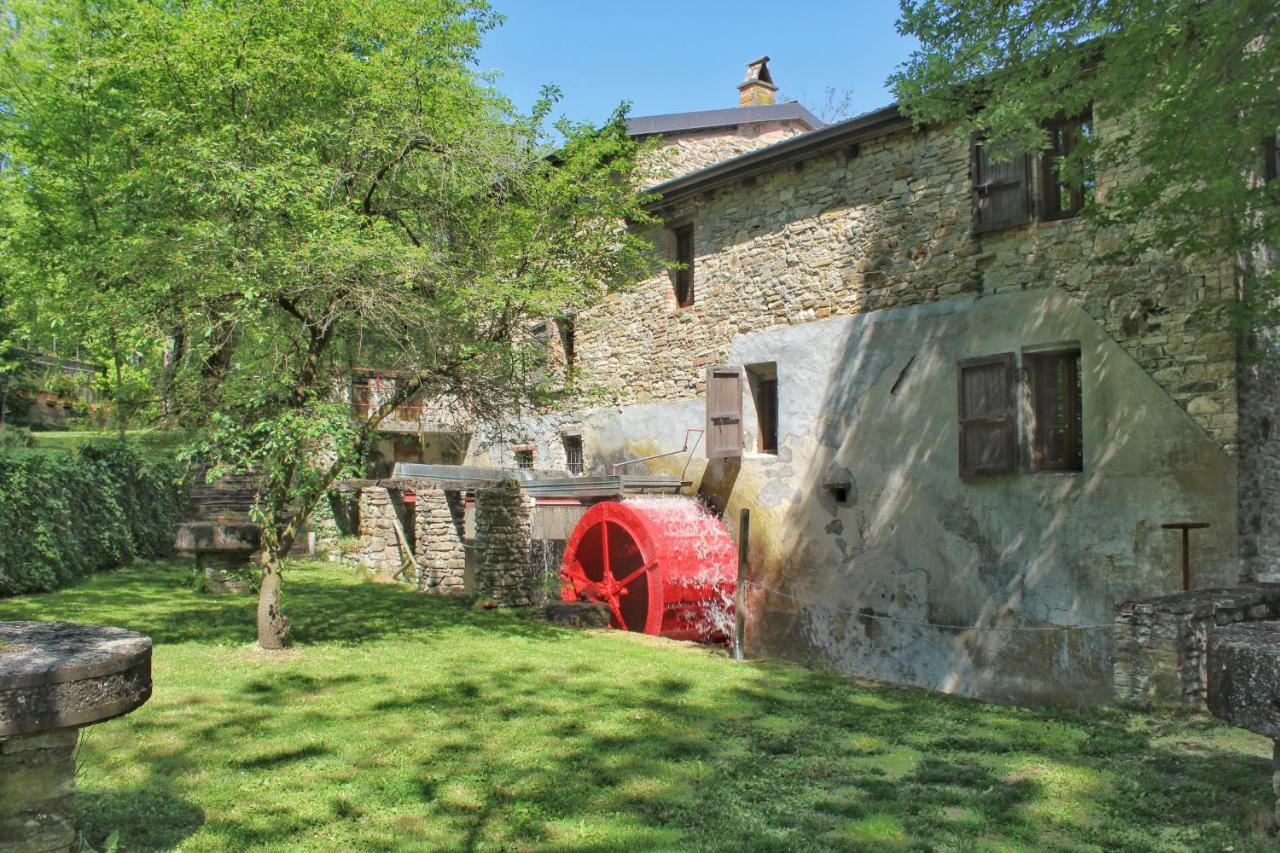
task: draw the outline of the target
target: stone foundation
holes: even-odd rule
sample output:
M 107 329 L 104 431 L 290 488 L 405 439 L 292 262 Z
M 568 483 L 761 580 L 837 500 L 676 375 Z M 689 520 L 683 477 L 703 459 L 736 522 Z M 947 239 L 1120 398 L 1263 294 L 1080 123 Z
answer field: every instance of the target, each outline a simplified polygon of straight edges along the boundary
M 534 499 L 521 489 L 518 481 L 508 480 L 494 487 L 480 490 L 477 494 L 475 524 L 479 558 L 476 574 L 477 593 L 504 606 L 532 606 L 538 600 L 537 579 L 531 565 L 531 517 Z
M 442 594 L 462 594 L 464 590 L 464 575 L 466 562 L 465 543 L 465 501 L 461 492 L 435 489 L 422 489 L 416 493 L 415 516 L 415 555 L 420 568 L 417 584 L 421 591 Z
M 1117 606 L 1113 695 L 1117 700 L 1142 703 L 1178 702 L 1206 711 L 1207 681 L 1206 661 L 1210 632 L 1219 626 L 1276 619 L 1280 614 L 1280 583 L 1256 583 L 1227 588 L 1200 590 L 1160 597 L 1123 602 Z

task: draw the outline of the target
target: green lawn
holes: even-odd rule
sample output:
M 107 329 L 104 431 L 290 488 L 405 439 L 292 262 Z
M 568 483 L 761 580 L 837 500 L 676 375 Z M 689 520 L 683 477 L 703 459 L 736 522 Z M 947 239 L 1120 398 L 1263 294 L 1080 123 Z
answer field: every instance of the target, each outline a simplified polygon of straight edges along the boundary
M 118 438 L 119 432 L 112 430 L 85 430 L 81 431 L 52 431 L 31 433 L 35 448 L 52 451 L 75 451 L 90 440 Z M 190 431 L 178 429 L 139 429 L 126 431 L 127 439 L 140 445 L 143 449 L 171 455 L 177 452 L 193 435 Z
M 92 844 L 119 828 L 123 849 L 611 849 L 1264 850 L 1275 844 L 1264 832 L 1270 807 L 1270 742 L 1199 716 L 1169 713 L 1147 716 L 1112 710 L 1085 715 L 996 707 L 919 691 L 874 685 L 782 664 L 734 664 L 715 651 L 613 632 L 581 633 L 356 580 L 345 568 L 298 566 L 286 578 L 287 609 L 295 621 L 296 649 L 275 656 L 254 650 L 252 600 L 202 597 L 189 591 L 184 567 L 162 563 L 100 576 L 58 593 L 0 601 L 0 618 L 68 619 L 125 625 L 153 636 L 155 695 L 135 713 L 90 729 L 81 744 L 80 824 Z

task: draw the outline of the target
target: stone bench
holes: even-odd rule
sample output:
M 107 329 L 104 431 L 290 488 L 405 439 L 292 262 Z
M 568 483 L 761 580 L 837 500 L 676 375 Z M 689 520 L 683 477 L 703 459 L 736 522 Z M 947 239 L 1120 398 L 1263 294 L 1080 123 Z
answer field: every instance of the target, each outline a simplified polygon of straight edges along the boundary
M 74 814 L 75 751 L 79 728 L 128 713 L 143 704 L 151 695 L 151 639 L 125 629 L 59 622 L 0 622 L 0 851 L 69 851 L 77 838 L 71 822 Z

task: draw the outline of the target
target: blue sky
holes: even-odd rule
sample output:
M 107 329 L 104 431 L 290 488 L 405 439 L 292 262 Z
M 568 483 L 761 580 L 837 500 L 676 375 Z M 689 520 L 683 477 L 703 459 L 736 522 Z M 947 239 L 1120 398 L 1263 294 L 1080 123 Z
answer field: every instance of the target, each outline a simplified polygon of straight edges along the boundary
M 886 78 L 909 55 L 914 43 L 898 35 L 894 28 L 898 7 L 896 0 L 793 0 L 724 2 L 655 0 L 633 3 L 574 0 L 492 0 L 496 9 L 508 19 L 502 27 L 487 35 L 479 59 L 480 68 L 502 72 L 499 87 L 523 109 L 530 107 L 543 83 L 557 83 L 565 95 L 558 111 L 576 120 L 599 122 L 622 100 L 632 101 L 632 116 L 737 106 L 737 88 L 748 61 L 766 53 L 779 94 L 819 111 L 828 85 L 852 92 L 854 114 L 888 104 L 894 99 L 884 86 Z

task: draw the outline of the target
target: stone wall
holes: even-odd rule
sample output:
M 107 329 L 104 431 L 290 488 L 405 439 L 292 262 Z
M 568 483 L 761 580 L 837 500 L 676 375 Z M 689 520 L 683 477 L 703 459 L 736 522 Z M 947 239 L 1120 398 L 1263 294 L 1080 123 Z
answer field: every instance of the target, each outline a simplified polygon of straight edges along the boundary
M 1280 330 L 1269 330 L 1258 335 L 1252 352 L 1259 360 L 1242 365 L 1240 387 L 1240 533 L 1244 579 L 1280 582 L 1280 442 L 1280 354 Z
M 794 120 L 749 123 L 741 125 L 668 134 L 662 137 L 660 147 L 650 155 L 649 163 L 641 163 L 639 173 L 642 183 L 656 183 L 691 173 L 723 161 L 779 142 L 808 130 L 803 124 Z
M 702 394 L 706 366 L 724 362 L 735 335 L 844 315 L 956 297 L 1055 286 L 1062 288 L 1130 354 L 1222 447 L 1233 450 L 1236 439 L 1235 339 L 1194 315 L 1200 305 L 1235 293 L 1229 265 L 1189 266 L 1161 256 L 1120 255 L 1103 264 L 1098 258 L 1125 245 L 1125 231 L 1093 232 L 1080 220 L 1045 221 L 979 235 L 972 234 L 969 141 L 955 133 L 903 131 L 863 143 L 857 150 L 828 154 L 702 195 L 669 211 L 668 222 L 692 222 L 695 230 L 694 305 L 683 309 L 676 305 L 671 272 L 662 272 L 580 314 L 577 321 L 577 384 L 598 403 L 629 404 L 668 401 Z M 673 258 L 673 237 L 669 231 L 651 233 L 660 253 Z M 1115 182 L 1100 175 L 1100 194 Z
M 435 489 L 421 489 L 416 493 L 415 516 L 415 554 L 420 570 L 417 580 L 418 588 L 426 592 L 442 594 L 460 594 L 464 592 L 465 548 L 465 501 L 461 492 Z
M 476 591 L 483 598 L 490 599 L 504 606 L 529 606 L 539 603 L 538 580 L 531 564 L 531 516 L 534 500 L 513 479 L 477 492 L 475 526 L 479 557 L 476 573 Z
M 360 490 L 358 533 L 361 548 L 353 555 L 356 562 L 372 570 L 377 578 L 390 579 L 401 570 L 406 558 L 401 549 L 393 524 L 396 509 L 390 494 L 386 488 L 371 486 Z
M 75 754 L 79 730 L 70 728 L 0 739 L 0 778 L 3 788 L 0 792 L 0 849 L 43 851 L 70 850 L 75 840 L 73 825 L 75 811 L 74 804 Z M 10 849 L 7 842 L 16 845 Z
M 1207 678 L 1206 658 L 1210 633 L 1217 627 L 1237 623 L 1272 620 L 1280 616 L 1280 584 L 1245 584 L 1238 587 L 1200 590 L 1159 597 L 1124 602 L 1117 606 L 1115 638 L 1114 695 L 1117 700 L 1143 703 L 1160 702 L 1180 702 L 1202 710 L 1206 708 Z

